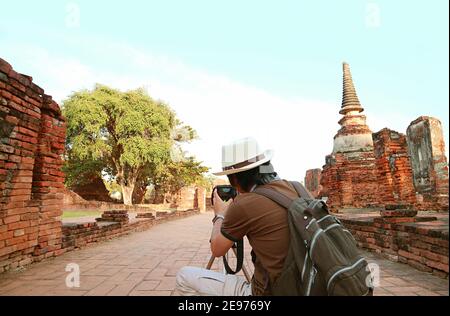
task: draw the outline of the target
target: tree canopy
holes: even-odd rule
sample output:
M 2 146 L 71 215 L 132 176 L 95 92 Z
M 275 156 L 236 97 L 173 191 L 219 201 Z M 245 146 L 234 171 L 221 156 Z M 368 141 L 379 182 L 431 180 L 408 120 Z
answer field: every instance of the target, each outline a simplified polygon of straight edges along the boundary
M 97 84 L 93 90 L 81 90 L 70 95 L 68 99 L 63 102 L 63 114 L 67 120 L 67 137 L 66 141 L 67 163 L 64 169 L 68 175 L 69 184 L 81 181 L 80 176 L 94 173 L 98 174 L 102 172 L 114 177 L 122 189 L 124 204 L 131 204 L 133 191 L 138 180 L 149 179 L 152 172 L 166 168 L 172 163 L 171 151 L 180 142 L 192 140 L 196 135 L 195 130 L 188 126 L 182 125 L 168 105 L 161 101 L 152 99 L 142 88 L 123 92 L 103 85 Z M 191 166 L 195 172 L 204 172 L 205 168 L 199 168 L 193 159 Z

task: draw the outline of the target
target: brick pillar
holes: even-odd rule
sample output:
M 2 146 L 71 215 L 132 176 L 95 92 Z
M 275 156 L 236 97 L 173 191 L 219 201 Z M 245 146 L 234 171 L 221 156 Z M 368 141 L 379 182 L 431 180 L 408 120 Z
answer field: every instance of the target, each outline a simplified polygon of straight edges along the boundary
M 335 212 L 335 206 L 341 205 L 340 199 L 340 195 L 336 193 L 338 193 L 338 181 L 337 166 L 336 159 L 334 155 L 327 155 L 325 159 L 325 164 L 322 169 L 320 185 L 322 186 L 321 195 L 322 198 L 326 199 L 328 206 Z
M 401 204 L 413 205 L 416 201 L 415 190 L 413 183 L 413 179 L 412 172 L 405 135 L 389 129 L 385 128 L 380 131 L 373 134 L 374 146 L 378 176 L 379 190 L 378 198 L 380 205 Z
M 189 187 L 183 187 L 178 193 L 177 201 L 176 204 L 178 209 L 185 210 L 187 209 L 198 208 L 196 196 L 196 191 L 195 187 L 191 186 L 187 186 Z
M 310 169 L 306 171 L 305 177 L 304 182 L 305 180 L 305 186 L 308 190 L 314 197 L 318 197 L 322 188 L 320 184 L 321 176 L 321 171 L 323 171 L 319 168 L 315 168 L 317 169 Z
M 203 187 L 197 187 L 196 189 L 196 193 L 197 205 L 201 213 L 207 212 L 206 211 L 206 189 Z
M 447 159 L 445 155 L 445 146 L 441 123 L 438 119 L 425 116 L 421 116 L 408 125 L 407 133 L 408 151 L 410 156 L 413 173 L 413 178 L 418 200 L 418 208 L 425 209 L 448 210 L 448 188 L 448 168 Z
M 41 99 L 40 94 L 44 91 L 32 83 L 32 78 L 15 72 L 7 62 L 0 58 L 0 272 L 30 263 L 32 254 L 37 241 L 37 227 L 38 209 L 36 201 L 31 201 L 31 186 L 35 152 L 37 147 L 39 126 Z
M 36 260 L 55 255 L 61 252 L 61 239 L 62 235 L 61 226 L 61 220 L 64 191 L 64 175 L 61 169 L 63 162 L 60 156 L 64 153 L 65 133 L 65 123 L 61 115 L 58 105 L 54 102 L 50 96 L 44 95 L 44 99 L 41 118 L 41 127 L 33 174 L 33 183 L 32 190 L 34 199 L 39 201 L 39 221 L 38 244 L 33 255 L 37 256 Z

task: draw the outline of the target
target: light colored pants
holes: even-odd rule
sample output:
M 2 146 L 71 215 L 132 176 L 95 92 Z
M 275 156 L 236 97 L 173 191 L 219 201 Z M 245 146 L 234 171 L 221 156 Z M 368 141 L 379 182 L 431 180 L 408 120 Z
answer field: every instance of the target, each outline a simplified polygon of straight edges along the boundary
M 242 277 L 234 275 L 224 274 L 202 268 L 186 266 L 179 270 L 176 277 L 176 288 L 181 295 L 186 296 L 251 296 L 251 285 Z

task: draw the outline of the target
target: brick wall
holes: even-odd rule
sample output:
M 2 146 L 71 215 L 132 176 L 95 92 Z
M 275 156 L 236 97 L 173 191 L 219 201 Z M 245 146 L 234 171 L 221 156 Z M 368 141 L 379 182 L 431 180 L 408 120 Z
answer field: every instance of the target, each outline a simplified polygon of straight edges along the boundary
M 175 198 L 175 203 L 173 203 L 174 208 L 176 206 L 181 208 L 182 209 L 192 208 L 197 207 L 196 204 L 198 204 L 196 200 L 195 191 L 196 193 L 196 188 L 192 186 L 188 187 L 185 187 L 180 190 Z
M 320 167 L 315 169 L 310 169 L 306 171 L 305 179 L 304 180 L 305 186 L 308 190 L 314 197 L 318 197 L 322 189 L 322 186 L 320 185 L 321 175 L 321 171 Z
M 177 193 L 170 197 L 171 203 L 169 204 L 171 208 L 182 209 L 180 210 L 193 208 L 196 209 L 200 209 L 203 213 L 206 208 L 206 189 L 200 186 L 196 186 L 192 185 L 193 186 L 184 187 Z
M 60 157 L 64 150 L 65 132 L 65 122 L 58 105 L 38 86 L 34 84 L 31 77 L 17 73 L 6 61 L 0 59 L 0 189 L 1 193 L 0 202 L 0 272 L 6 268 L 15 267 L 55 255 L 61 252 L 61 224 L 60 220 L 62 201 L 62 192 L 64 176 L 61 170 L 62 161 Z
M 378 192 L 377 197 L 380 205 L 395 204 L 401 203 L 414 205 L 416 203 L 415 190 L 413 183 L 412 171 L 409 159 L 407 144 L 405 135 L 385 128 L 380 131 L 373 134 L 374 148 L 377 170 Z
M 416 210 L 427 210 L 448 211 L 448 166 L 440 121 L 429 117 L 420 117 L 410 124 L 406 135 L 386 128 L 372 134 L 373 142 L 373 151 L 356 151 L 344 153 L 336 153 L 326 156 L 326 161 L 321 174 L 321 181 L 322 189 L 318 196 L 328 197 L 327 203 L 332 210 L 336 210 L 340 208 L 361 208 L 393 204 L 406 204 L 413 205 Z M 313 177 L 308 169 L 305 179 L 306 183 L 311 182 Z
M 336 153 L 326 157 L 326 163 L 323 168 L 321 179 L 321 184 L 323 188 L 321 196 L 327 196 L 327 203 L 331 210 L 335 211 L 339 209 L 348 207 L 353 208 L 373 206 L 378 205 L 377 192 L 378 187 L 375 163 L 375 157 L 373 151 L 356 151 L 358 152 L 340 153 Z
M 357 241 L 359 247 L 382 255 L 392 261 L 404 263 L 422 271 L 431 272 L 441 277 L 448 278 L 449 267 L 448 260 L 448 216 L 445 220 L 430 216 L 406 216 L 398 211 L 394 211 L 389 214 L 378 216 L 358 217 L 352 216 L 340 215 L 342 223 L 350 230 Z

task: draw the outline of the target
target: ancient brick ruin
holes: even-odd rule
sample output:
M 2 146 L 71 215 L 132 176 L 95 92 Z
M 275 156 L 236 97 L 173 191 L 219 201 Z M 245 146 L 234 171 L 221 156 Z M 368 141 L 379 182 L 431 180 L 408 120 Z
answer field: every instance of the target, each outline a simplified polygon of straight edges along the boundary
M 315 169 L 311 169 L 306 171 L 305 179 L 304 180 L 305 186 L 308 190 L 314 197 L 318 197 L 320 193 L 322 190 L 322 185 L 320 184 L 321 176 L 321 169 L 317 168 Z
M 206 188 L 199 186 L 188 186 L 190 187 L 185 187 L 180 190 L 178 198 L 176 204 L 177 207 L 183 209 L 189 209 L 191 208 L 198 209 L 202 212 L 206 211 Z
M 109 196 L 109 192 L 100 176 L 94 175 L 89 181 L 85 180 L 87 183 L 80 185 L 74 185 L 70 187 L 70 191 L 72 191 L 81 197 L 85 200 L 92 201 L 114 202 L 114 200 Z
M 402 134 L 385 128 L 380 131 L 373 134 L 375 158 L 376 160 L 376 169 L 379 187 L 377 195 L 379 204 L 383 205 L 398 204 L 402 203 L 411 205 L 415 204 L 415 189 L 412 180 L 412 171 L 407 148 L 406 137 Z
M 405 134 L 385 128 L 373 134 L 367 125 L 363 110 L 356 93 L 348 64 L 344 63 L 342 108 L 339 113 L 344 115 L 338 123 L 342 126 L 334 138 L 333 152 L 325 158 L 326 162 L 321 172 L 317 169 L 307 170 L 305 178 L 305 186 L 319 197 L 326 199 L 328 206 L 352 233 L 361 248 L 375 252 L 390 260 L 406 263 L 420 270 L 433 273 L 441 277 L 448 278 L 448 167 L 441 123 L 435 118 L 422 116 L 411 122 Z M 316 193 L 318 182 L 322 185 L 320 192 Z
M 375 156 L 373 147 L 372 132 L 366 124 L 366 119 L 365 115 L 361 114 L 364 110 L 360 103 L 354 87 L 350 71 L 348 64 L 343 63 L 343 91 L 342 106 L 339 113 L 344 116 L 338 121 L 342 127 L 334 137 L 333 154 L 326 156 L 326 164 L 323 168 L 321 179 L 321 183 L 323 187 L 322 194 L 328 197 L 327 203 L 333 207 L 360 207 L 369 205 L 372 206 L 379 204 L 376 198 L 373 194 L 377 189 L 375 161 Z
M 338 123 L 342 126 L 334 138 L 334 144 L 332 153 L 326 157 L 322 172 L 308 170 L 305 179 L 306 186 L 315 189 L 318 180 L 322 186 L 319 196 L 327 198 L 327 203 L 334 212 L 340 209 L 353 208 L 382 207 L 394 204 L 412 205 L 416 210 L 435 210 L 448 211 L 448 167 L 441 124 L 437 119 L 424 116 L 412 121 L 407 130 L 407 135 L 385 128 L 373 134 L 366 124 L 366 117 L 361 114 L 364 110 L 358 99 L 348 64 L 343 63 L 343 91 L 342 106 L 340 112 L 343 116 Z
M 25 264 L 61 253 L 61 240 L 62 234 L 60 221 L 64 175 L 61 171 L 62 160 L 61 156 L 64 150 L 65 134 L 65 121 L 56 102 L 49 96 L 45 94 L 43 89 L 33 83 L 31 77 L 17 73 L 6 61 L 0 59 L 0 189 L 1 193 L 0 202 L 0 272 L 6 267 L 12 267 Z
M 408 152 L 410 157 L 410 161 L 413 172 L 413 181 L 417 194 L 417 204 L 419 208 L 424 210 L 437 209 L 448 210 L 448 194 L 449 190 L 448 165 L 447 159 L 445 155 L 445 146 L 441 123 L 438 119 L 430 117 L 422 116 L 415 120 L 408 126 L 407 133 Z

